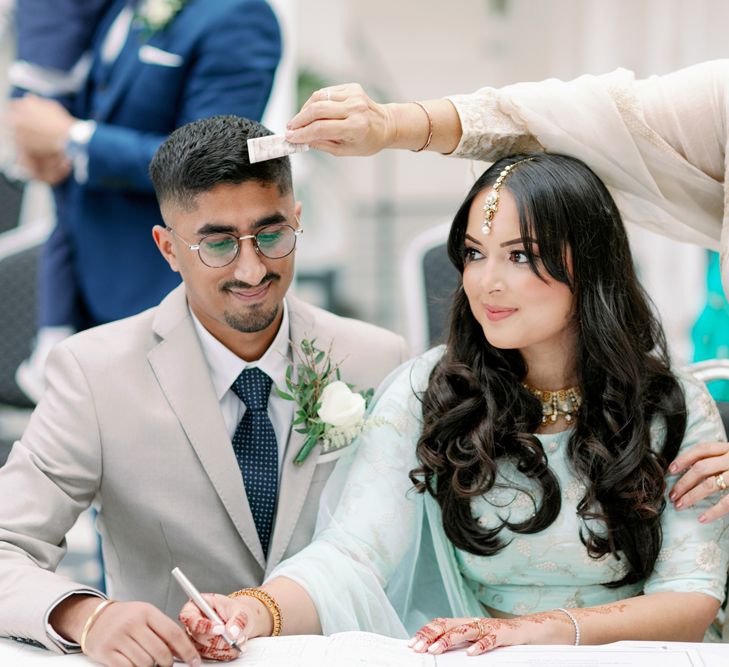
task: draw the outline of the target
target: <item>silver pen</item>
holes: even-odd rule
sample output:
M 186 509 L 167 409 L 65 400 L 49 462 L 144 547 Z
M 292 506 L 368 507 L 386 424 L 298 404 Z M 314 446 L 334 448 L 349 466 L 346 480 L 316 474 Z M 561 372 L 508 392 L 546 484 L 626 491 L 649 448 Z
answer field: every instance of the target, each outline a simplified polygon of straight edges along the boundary
M 224 622 L 180 569 L 179 567 L 175 567 L 171 572 L 184 591 L 206 617 L 214 623 L 224 628 L 222 637 L 230 647 L 240 651 L 240 649 L 236 642 L 227 635 Z

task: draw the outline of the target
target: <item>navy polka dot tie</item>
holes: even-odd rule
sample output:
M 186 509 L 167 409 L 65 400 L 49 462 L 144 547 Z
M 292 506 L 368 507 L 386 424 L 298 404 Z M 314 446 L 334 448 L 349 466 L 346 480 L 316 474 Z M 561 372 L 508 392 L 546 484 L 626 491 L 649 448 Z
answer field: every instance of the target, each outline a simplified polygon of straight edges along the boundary
M 246 410 L 234 434 L 232 442 L 237 461 L 241 471 L 250 507 L 264 554 L 267 554 L 271 534 L 276 503 L 278 475 L 278 449 L 276 437 L 268 412 L 268 401 L 272 385 L 272 379 L 258 368 L 250 368 L 243 370 L 231 387 L 234 392 L 246 406 Z

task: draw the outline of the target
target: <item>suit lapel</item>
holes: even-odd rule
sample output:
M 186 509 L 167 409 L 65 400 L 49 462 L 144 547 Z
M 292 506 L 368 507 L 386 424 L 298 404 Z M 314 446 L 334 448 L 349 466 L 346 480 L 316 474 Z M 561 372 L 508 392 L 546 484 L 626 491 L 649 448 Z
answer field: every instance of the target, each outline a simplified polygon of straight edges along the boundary
M 265 560 L 245 492 L 240 473 L 210 377 L 209 370 L 187 308 L 184 285 L 176 289 L 160 304 L 154 324 L 155 330 L 163 339 L 147 356 L 161 387 L 232 521 L 256 561 L 265 569 Z
M 102 122 L 108 118 L 117 102 L 133 81 L 135 73 L 139 71 L 140 63 L 138 53 L 140 48 L 144 43 L 141 30 L 132 23 L 127 38 L 123 47 L 112 67 L 109 77 L 109 84 L 95 111 L 95 117 Z M 154 40 L 154 34 L 150 40 L 150 44 Z
M 304 443 L 305 435 L 296 432 L 292 427 L 288 440 L 280 477 L 279 494 L 275 524 L 266 569 L 267 575 L 280 562 L 292 537 L 305 502 L 320 453 L 320 447 L 315 447 L 301 466 L 294 464 L 294 458 Z M 295 352 L 300 348 L 302 339 L 310 339 L 315 336 L 319 345 L 328 347 L 328 341 L 324 340 L 326 333 L 315 329 L 315 323 L 312 315 L 303 304 L 291 296 L 287 296 L 290 320 L 290 337 L 294 347 L 293 356 L 295 369 L 299 360 Z

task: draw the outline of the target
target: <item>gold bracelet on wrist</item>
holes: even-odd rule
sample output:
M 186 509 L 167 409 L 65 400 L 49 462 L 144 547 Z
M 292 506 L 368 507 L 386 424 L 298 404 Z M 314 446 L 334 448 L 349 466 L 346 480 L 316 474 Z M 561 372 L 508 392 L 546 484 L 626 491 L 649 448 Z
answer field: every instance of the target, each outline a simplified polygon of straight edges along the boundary
M 261 588 L 246 588 L 232 593 L 228 595 L 229 598 L 252 597 L 261 602 L 268 610 L 272 618 L 273 628 L 270 636 L 274 637 L 281 635 L 282 623 L 282 615 L 280 606 L 274 598 Z
M 429 146 L 433 138 L 433 123 L 431 115 L 427 109 L 424 104 L 418 101 L 414 101 L 411 103 L 418 105 L 424 112 L 427 118 L 428 124 L 428 133 L 427 138 L 423 146 L 418 149 L 412 150 L 412 152 L 420 152 L 426 150 Z
M 107 599 L 104 600 L 96 607 L 87 620 L 83 628 L 80 640 L 80 647 L 82 653 L 86 654 L 86 650 L 85 645 L 89 632 L 102 612 L 112 604 L 116 601 L 115 600 Z

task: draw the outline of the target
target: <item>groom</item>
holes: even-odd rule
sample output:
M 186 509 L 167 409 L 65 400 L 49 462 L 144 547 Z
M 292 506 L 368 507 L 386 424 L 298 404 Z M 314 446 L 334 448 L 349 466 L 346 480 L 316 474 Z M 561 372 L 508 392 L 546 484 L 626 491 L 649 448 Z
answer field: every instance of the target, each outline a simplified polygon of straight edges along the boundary
M 301 549 L 312 537 L 319 496 L 333 465 L 331 453 L 322 458 L 317 445 L 300 466 L 293 462 L 306 437 L 292 429 L 296 404 L 277 395 L 276 386 L 285 390 L 287 369 L 298 362 L 303 340 L 314 340 L 340 367 L 342 379 L 360 389 L 373 387 L 407 356 L 403 339 L 366 323 L 336 317 L 286 294 L 294 273 L 295 246 L 301 232 L 301 205 L 294 200 L 288 157 L 249 165 L 246 140 L 270 133 L 257 123 L 233 116 L 219 116 L 180 127 L 161 145 L 149 167 L 166 227 L 155 227 L 153 237 L 163 257 L 184 281 L 153 310 L 81 333 L 58 346 L 50 356 L 46 373 L 47 389 L 23 436 L 0 471 L 0 634 L 34 640 L 54 650 L 77 651 L 83 635 L 85 651 L 100 664 L 118 664 L 119 654 L 132 664 L 170 665 L 173 653 L 191 664 L 199 660 L 189 639 L 172 620 L 186 597 L 169 574 L 178 565 L 201 590 L 234 590 L 258 585 L 279 561 Z M 65 550 L 64 537 L 80 512 L 94 502 L 98 504 L 106 574 L 114 603 L 100 609 L 101 594 L 52 573 Z

